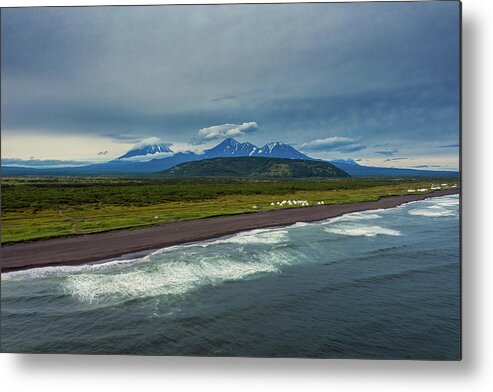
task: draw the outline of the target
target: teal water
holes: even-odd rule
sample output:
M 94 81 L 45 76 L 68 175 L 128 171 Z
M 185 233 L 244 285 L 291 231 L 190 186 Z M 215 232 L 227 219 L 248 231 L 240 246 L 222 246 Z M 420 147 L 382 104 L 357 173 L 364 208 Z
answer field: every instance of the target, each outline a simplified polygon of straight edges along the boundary
M 361 212 L 311 224 L 300 223 L 289 227 L 252 231 L 214 240 L 162 249 L 143 257 L 75 267 L 52 267 L 2 274 L 1 324 L 2 352 L 228 356 L 361 358 L 458 359 L 460 355 L 460 304 L 459 197 L 455 195 L 406 204 L 392 209 Z

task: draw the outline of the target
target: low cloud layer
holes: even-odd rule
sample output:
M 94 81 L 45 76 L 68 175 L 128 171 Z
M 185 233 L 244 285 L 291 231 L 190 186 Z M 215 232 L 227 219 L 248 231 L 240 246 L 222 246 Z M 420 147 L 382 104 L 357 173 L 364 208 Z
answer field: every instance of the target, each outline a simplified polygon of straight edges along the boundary
M 55 167 L 78 166 L 94 163 L 89 161 L 62 160 L 56 160 L 52 159 L 46 160 L 33 158 L 26 160 L 14 158 L 6 158 L 1 161 L 2 165 L 10 166 L 29 167 Z
M 362 150 L 367 147 L 362 145 L 359 141 L 353 138 L 345 137 L 336 136 L 323 139 L 317 139 L 310 142 L 304 143 L 300 146 L 300 149 L 308 151 L 324 151 L 349 152 L 353 152 Z
M 399 150 L 395 149 L 389 149 L 387 150 L 382 150 L 376 151 L 374 152 L 380 155 L 389 156 L 390 156 L 394 154 L 399 152 Z
M 442 148 L 459 148 L 459 144 L 451 144 L 447 145 L 442 145 L 438 147 Z
M 398 161 L 403 160 L 407 160 L 410 158 L 404 157 L 397 157 L 395 158 L 389 158 L 384 160 L 384 162 Z
M 258 124 L 255 122 L 247 122 L 240 125 L 236 124 L 227 124 L 217 125 L 205 128 L 200 129 L 198 132 L 198 137 L 194 141 L 195 144 L 200 144 L 215 140 L 231 137 L 231 138 L 243 136 L 250 134 L 258 130 Z

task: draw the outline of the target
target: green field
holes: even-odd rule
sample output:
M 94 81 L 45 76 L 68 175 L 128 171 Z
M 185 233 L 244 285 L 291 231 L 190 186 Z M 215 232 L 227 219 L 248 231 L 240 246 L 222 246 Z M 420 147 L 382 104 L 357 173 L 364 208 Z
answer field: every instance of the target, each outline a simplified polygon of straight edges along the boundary
M 400 179 L 366 178 L 273 180 L 204 180 L 177 180 L 154 178 L 78 177 L 8 177 L 2 179 L 1 195 L 2 199 L 1 227 L 2 243 L 10 243 L 54 237 L 152 225 L 179 220 L 284 208 L 305 208 L 289 206 L 279 207 L 270 203 L 285 200 L 306 200 L 312 205 L 322 201 L 326 204 L 336 204 L 376 200 L 382 196 L 408 194 L 407 189 L 429 188 L 433 184 L 447 183 L 451 185 L 456 183 L 458 179 Z

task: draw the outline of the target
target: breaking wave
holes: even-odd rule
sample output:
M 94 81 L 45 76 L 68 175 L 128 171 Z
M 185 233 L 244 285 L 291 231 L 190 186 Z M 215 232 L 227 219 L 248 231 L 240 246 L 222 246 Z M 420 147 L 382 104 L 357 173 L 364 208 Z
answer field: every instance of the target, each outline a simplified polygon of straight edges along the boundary
M 325 231 L 329 233 L 334 234 L 352 236 L 357 236 L 374 237 L 378 235 L 396 236 L 400 236 L 401 232 L 397 230 L 386 228 L 380 226 L 374 225 L 343 224 L 339 224 L 333 226 L 324 228 Z
M 447 196 L 447 197 L 432 199 L 434 200 L 427 200 L 420 204 L 418 208 L 413 208 L 407 212 L 411 215 L 417 216 L 434 217 L 443 217 L 458 216 L 458 210 L 459 200 L 458 196 Z
M 66 292 L 70 295 L 82 301 L 91 302 L 110 297 L 124 298 L 145 297 L 163 295 L 180 295 L 206 285 L 217 285 L 227 281 L 242 280 L 261 273 L 274 273 L 279 272 L 281 266 L 294 263 L 299 259 L 285 252 L 275 252 L 253 255 L 249 259 L 228 257 L 228 255 L 221 256 L 217 254 L 208 255 L 192 254 L 188 253 L 171 259 L 129 271 L 125 270 L 112 274 L 86 273 L 68 276 L 64 285 Z M 186 262 L 187 258 L 193 261 Z
M 252 245 L 273 245 L 288 241 L 288 231 L 277 229 L 261 229 L 241 233 L 215 240 L 173 246 L 157 250 L 145 256 L 136 258 L 114 260 L 100 263 L 71 266 L 58 266 L 35 268 L 26 270 L 16 271 L 1 274 L 1 281 L 33 279 L 55 277 L 62 277 L 70 275 L 76 275 L 84 273 L 97 273 L 124 267 L 130 267 L 137 264 L 161 260 L 163 254 L 179 252 L 186 252 L 190 250 L 212 246 L 225 244 Z
M 379 215 L 373 212 L 355 212 L 357 213 L 352 213 L 345 215 L 341 217 L 341 220 L 366 220 L 377 219 L 381 217 L 381 215 Z
M 409 213 L 411 215 L 420 216 L 435 217 L 450 216 L 454 216 L 457 214 L 453 211 L 451 211 L 443 209 L 431 207 L 427 208 L 410 210 Z
M 57 266 L 43 267 L 10 272 L 1 274 L 1 281 L 9 281 L 33 279 L 56 277 L 63 277 L 72 274 L 97 272 L 107 270 L 111 270 L 118 267 L 129 266 L 138 263 L 146 261 L 148 256 L 141 258 L 116 260 L 94 264 L 88 264 L 69 266 Z
M 254 230 L 237 234 L 232 236 L 221 239 L 205 242 L 200 245 L 204 246 L 223 244 L 275 244 L 286 241 L 288 238 L 288 230 L 270 229 L 263 229 L 261 230 Z

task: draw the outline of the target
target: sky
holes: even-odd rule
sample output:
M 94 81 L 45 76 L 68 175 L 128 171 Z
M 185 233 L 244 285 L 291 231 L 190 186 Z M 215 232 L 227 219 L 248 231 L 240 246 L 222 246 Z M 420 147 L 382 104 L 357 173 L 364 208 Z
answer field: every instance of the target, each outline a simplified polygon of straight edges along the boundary
M 364 165 L 457 169 L 459 162 L 459 3 L 452 1 L 433 2 L 172 6 L 26 8 L 2 9 L 1 126 L 2 158 L 72 162 L 100 161 L 117 157 L 143 138 L 158 137 L 176 151 L 199 151 L 212 146 L 229 136 L 259 145 L 275 141 L 287 142 L 309 156 L 326 159 L 354 159 Z

